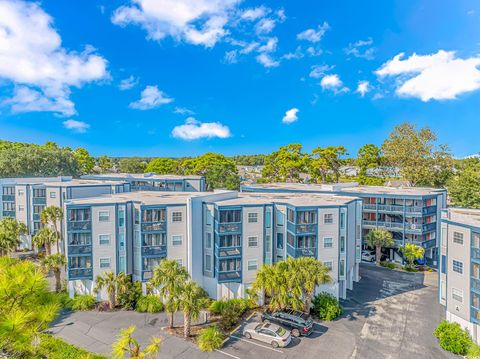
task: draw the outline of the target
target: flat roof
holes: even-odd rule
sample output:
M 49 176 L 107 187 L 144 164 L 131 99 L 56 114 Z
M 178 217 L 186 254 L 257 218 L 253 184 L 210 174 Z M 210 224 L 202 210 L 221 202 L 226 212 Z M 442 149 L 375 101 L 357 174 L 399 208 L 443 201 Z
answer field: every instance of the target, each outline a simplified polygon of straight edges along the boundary
M 49 177 L 27 177 L 5 178 L 0 178 L 0 184 L 6 185 L 21 184 L 39 184 L 55 182 L 71 181 L 73 177 L 69 176 L 53 176 Z
M 401 187 L 379 186 L 375 186 L 359 185 L 355 183 L 315 184 L 293 183 L 267 183 L 265 184 L 255 184 L 242 186 L 246 188 L 257 188 L 266 190 L 270 189 L 275 190 L 287 190 L 309 192 L 320 192 L 324 193 L 329 192 L 340 192 L 352 194 L 381 194 L 402 195 L 415 196 L 436 195 L 444 190 L 435 188 L 419 187 Z
M 147 173 L 134 174 L 128 173 L 110 173 L 106 174 L 99 174 L 85 175 L 81 178 L 88 179 L 97 179 L 102 178 L 109 179 L 123 179 L 128 180 L 132 179 L 145 180 L 173 180 L 196 179 L 202 179 L 204 176 L 192 175 L 187 175 L 185 176 L 168 174 L 162 175 Z
M 450 221 L 470 225 L 477 227 L 480 227 L 480 209 L 453 208 L 448 208 L 449 218 Z
M 50 182 L 46 183 L 46 187 L 66 187 L 87 186 L 92 186 L 111 185 L 126 184 L 129 182 L 123 181 L 101 180 L 76 179 L 73 180 L 65 182 Z

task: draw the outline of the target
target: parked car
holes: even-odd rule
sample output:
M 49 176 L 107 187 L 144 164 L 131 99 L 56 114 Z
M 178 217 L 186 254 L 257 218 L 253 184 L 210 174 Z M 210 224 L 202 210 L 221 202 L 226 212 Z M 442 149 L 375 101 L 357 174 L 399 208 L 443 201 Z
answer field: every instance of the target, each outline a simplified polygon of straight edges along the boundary
M 269 312 L 264 312 L 261 317 L 263 322 L 270 322 L 278 324 L 286 328 L 291 330 L 291 334 L 296 337 L 303 336 L 307 336 L 311 334 L 313 330 L 313 321 L 310 315 L 306 313 L 298 311 L 290 310 L 285 310 L 281 311 Z
M 370 262 L 374 262 L 375 260 L 376 255 L 368 251 L 362 251 L 361 258 L 362 261 Z
M 285 347 L 289 344 L 291 340 L 291 336 L 289 331 L 282 327 L 278 325 L 271 323 L 262 323 L 254 322 L 248 324 L 244 329 L 243 334 L 246 338 L 251 339 L 255 339 L 263 342 L 268 343 L 274 348 L 281 347 Z
M 415 265 L 426 265 L 426 259 L 424 258 L 420 258 L 422 259 L 415 259 L 414 262 Z

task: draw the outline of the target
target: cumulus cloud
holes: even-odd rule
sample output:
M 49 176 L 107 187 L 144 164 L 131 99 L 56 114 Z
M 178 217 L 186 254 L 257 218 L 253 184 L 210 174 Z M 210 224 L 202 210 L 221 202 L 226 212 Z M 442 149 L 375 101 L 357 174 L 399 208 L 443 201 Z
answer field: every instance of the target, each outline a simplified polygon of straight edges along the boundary
M 358 58 L 363 58 L 369 60 L 374 60 L 375 48 L 370 46 L 374 43 L 372 38 L 368 38 L 367 40 L 360 40 L 354 43 L 350 43 L 344 51 L 347 55 L 351 55 Z
M 449 51 L 439 50 L 438 52 L 430 55 L 418 55 L 415 53 L 409 57 L 404 59 L 405 54 L 401 53 L 397 55 L 391 60 L 382 65 L 375 73 L 381 78 L 392 77 L 396 78 L 395 90 L 397 95 L 405 97 L 413 97 L 418 98 L 425 102 L 431 100 L 447 100 L 456 99 L 459 95 L 480 89 L 480 57 L 461 58 L 457 58 L 455 51 Z
M 88 123 L 81 121 L 70 119 L 63 122 L 63 126 L 66 128 L 78 133 L 84 133 L 91 127 Z
M 274 59 L 267 53 L 260 53 L 256 58 L 257 62 L 258 62 L 264 66 L 264 67 L 269 68 L 278 67 L 280 64 L 280 62 Z
M 122 80 L 121 81 L 119 85 L 119 89 L 123 91 L 124 90 L 128 90 L 132 88 L 138 84 L 138 78 L 137 78 L 132 75 L 127 78 Z
M 298 40 L 303 40 L 315 43 L 319 42 L 323 37 L 326 32 L 330 27 L 328 23 L 324 22 L 323 24 L 318 26 L 317 29 L 308 29 L 296 35 Z
M 312 66 L 309 76 L 310 77 L 317 79 L 321 78 L 322 77 L 329 71 L 334 68 L 332 67 L 334 66 L 324 65 L 326 64 L 322 65 L 316 65 Z
M 14 96 L 2 103 L 11 106 L 13 111 L 21 112 L 30 111 L 49 111 L 68 116 L 76 113 L 74 103 L 70 100 L 71 87 L 80 88 L 83 84 L 108 77 L 106 60 L 95 52 L 94 47 L 88 46 L 81 52 L 70 51 L 62 47 L 60 36 L 54 28 L 52 17 L 48 14 L 35 2 L 15 1 L 0 0 L 0 78 L 15 84 Z
M 272 19 L 268 18 L 263 18 L 256 24 L 255 29 L 255 30 L 257 34 L 267 34 L 271 32 L 274 28 L 276 24 L 276 21 Z
M 350 90 L 347 87 L 343 86 L 343 83 L 340 78 L 337 74 L 329 74 L 331 75 L 326 75 L 322 78 L 320 82 L 320 86 L 325 90 L 330 90 L 337 94 L 347 92 Z
M 297 108 L 293 108 L 287 111 L 282 119 L 282 123 L 289 124 L 294 122 L 298 120 L 298 118 L 297 114 L 299 111 L 299 109 Z
M 185 140 L 194 140 L 204 138 L 227 138 L 231 136 L 230 129 L 226 126 L 218 122 L 203 123 L 199 121 L 192 117 L 189 117 L 185 122 L 185 124 L 174 127 L 172 131 L 172 137 L 179 138 Z
M 157 86 L 147 86 L 141 93 L 140 99 L 134 102 L 130 103 L 129 107 L 134 109 L 145 110 L 152 109 L 161 106 L 161 105 L 170 103 L 174 101 L 174 99 L 167 96 L 163 91 L 159 90 Z
M 357 88 L 355 92 L 360 94 L 362 98 L 363 97 L 364 97 L 366 93 L 368 93 L 370 90 L 370 85 L 369 81 L 359 81 L 358 84 Z

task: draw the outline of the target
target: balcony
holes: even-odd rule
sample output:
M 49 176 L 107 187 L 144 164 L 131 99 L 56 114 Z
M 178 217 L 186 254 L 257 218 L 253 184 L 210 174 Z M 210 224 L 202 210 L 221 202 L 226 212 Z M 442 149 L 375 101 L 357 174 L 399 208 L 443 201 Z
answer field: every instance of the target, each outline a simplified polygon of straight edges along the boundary
M 363 208 L 364 210 L 368 210 L 372 211 L 370 210 L 376 211 L 377 207 L 377 205 L 375 204 L 363 204 Z
M 16 216 L 16 212 L 14 211 L 3 211 L 3 216 L 6 217 L 14 217 Z
M 230 223 L 219 223 L 218 226 L 218 233 L 232 233 L 241 232 L 242 223 L 240 222 L 234 222 Z
M 142 223 L 142 224 L 141 228 L 142 232 L 154 232 L 159 231 L 163 232 L 166 231 L 166 222 L 164 221 L 160 221 L 162 222 L 154 222 Z
M 90 231 L 91 229 L 91 221 L 89 220 L 85 221 L 68 221 L 67 224 L 67 230 L 70 231 Z
M 368 228 L 379 228 L 384 227 L 388 229 L 395 230 L 403 230 L 403 222 L 389 222 L 375 221 L 363 220 L 362 225 L 363 223 L 363 227 Z
M 471 290 L 476 291 L 474 292 L 480 293 L 480 280 L 475 278 L 471 278 Z
M 218 282 L 236 282 L 241 281 L 241 270 L 235 270 L 233 271 L 219 271 L 218 274 Z
M 422 214 L 424 215 L 433 214 L 437 213 L 437 206 L 435 205 L 433 206 L 423 207 L 423 209 Z
M 93 279 L 93 269 L 91 268 L 69 268 L 68 274 L 68 278 L 69 280 L 80 279 Z
M 471 248 L 471 257 L 473 260 L 480 261 L 480 249 L 478 248 Z
M 5 202 L 15 202 L 15 195 L 2 195 L 2 201 Z
M 149 256 L 162 257 L 166 257 L 167 251 L 167 246 L 165 245 L 160 245 L 158 246 L 142 246 L 142 256 Z
M 399 213 L 403 213 L 404 209 L 404 206 L 400 205 L 388 205 L 378 204 L 378 208 L 377 206 L 379 212 L 388 212 Z
M 33 216 L 33 221 L 40 221 L 40 214 L 38 213 L 34 213 Z
M 232 257 L 240 257 L 242 254 L 242 248 L 241 246 L 227 247 L 218 247 L 216 246 L 217 255 L 219 258 Z
M 33 197 L 33 204 L 36 205 L 46 205 L 46 197 Z
M 426 249 L 431 248 L 437 247 L 436 246 L 436 239 L 432 239 L 432 240 L 423 241 L 421 244 L 422 247 Z
M 92 248 L 91 244 L 86 244 L 84 245 L 68 245 L 68 254 L 69 256 L 76 255 L 88 255 L 92 253 Z
M 287 245 L 287 254 L 293 257 L 293 258 L 304 257 L 311 257 L 316 258 L 317 256 L 317 248 L 315 247 L 301 248 L 295 248 L 289 245 Z

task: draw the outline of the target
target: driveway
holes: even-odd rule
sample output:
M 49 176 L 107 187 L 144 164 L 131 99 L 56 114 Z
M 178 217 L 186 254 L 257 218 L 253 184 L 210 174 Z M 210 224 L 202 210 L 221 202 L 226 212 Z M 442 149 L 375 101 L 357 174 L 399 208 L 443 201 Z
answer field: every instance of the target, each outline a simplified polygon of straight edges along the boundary
M 220 352 L 202 353 L 191 343 L 170 335 L 160 329 L 168 325 L 167 317 L 164 313 L 154 314 L 145 314 L 125 311 L 111 312 L 80 312 L 68 313 L 59 318 L 51 328 L 52 332 L 72 343 L 98 353 L 108 354 L 119 330 L 134 324 L 137 328 L 135 335 L 141 343 L 147 343 L 150 336 L 159 336 L 163 338 L 160 358 L 224 358 L 244 359 L 261 357 L 265 359 L 296 358 L 357 359 L 408 359 L 415 357 L 438 359 L 457 358 L 440 349 L 432 333 L 436 326 L 444 317 L 444 310 L 437 302 L 437 273 L 403 273 L 362 263 L 360 270 L 361 279 L 348 294 L 349 299 L 342 302 L 345 310 L 342 317 L 332 322 L 315 323 L 314 333 L 308 338 L 294 339 L 288 347 L 275 349 L 254 340 L 247 340 L 241 334 L 241 328 L 232 335 Z M 176 325 L 182 325 L 182 317 L 179 312 L 175 319 Z

